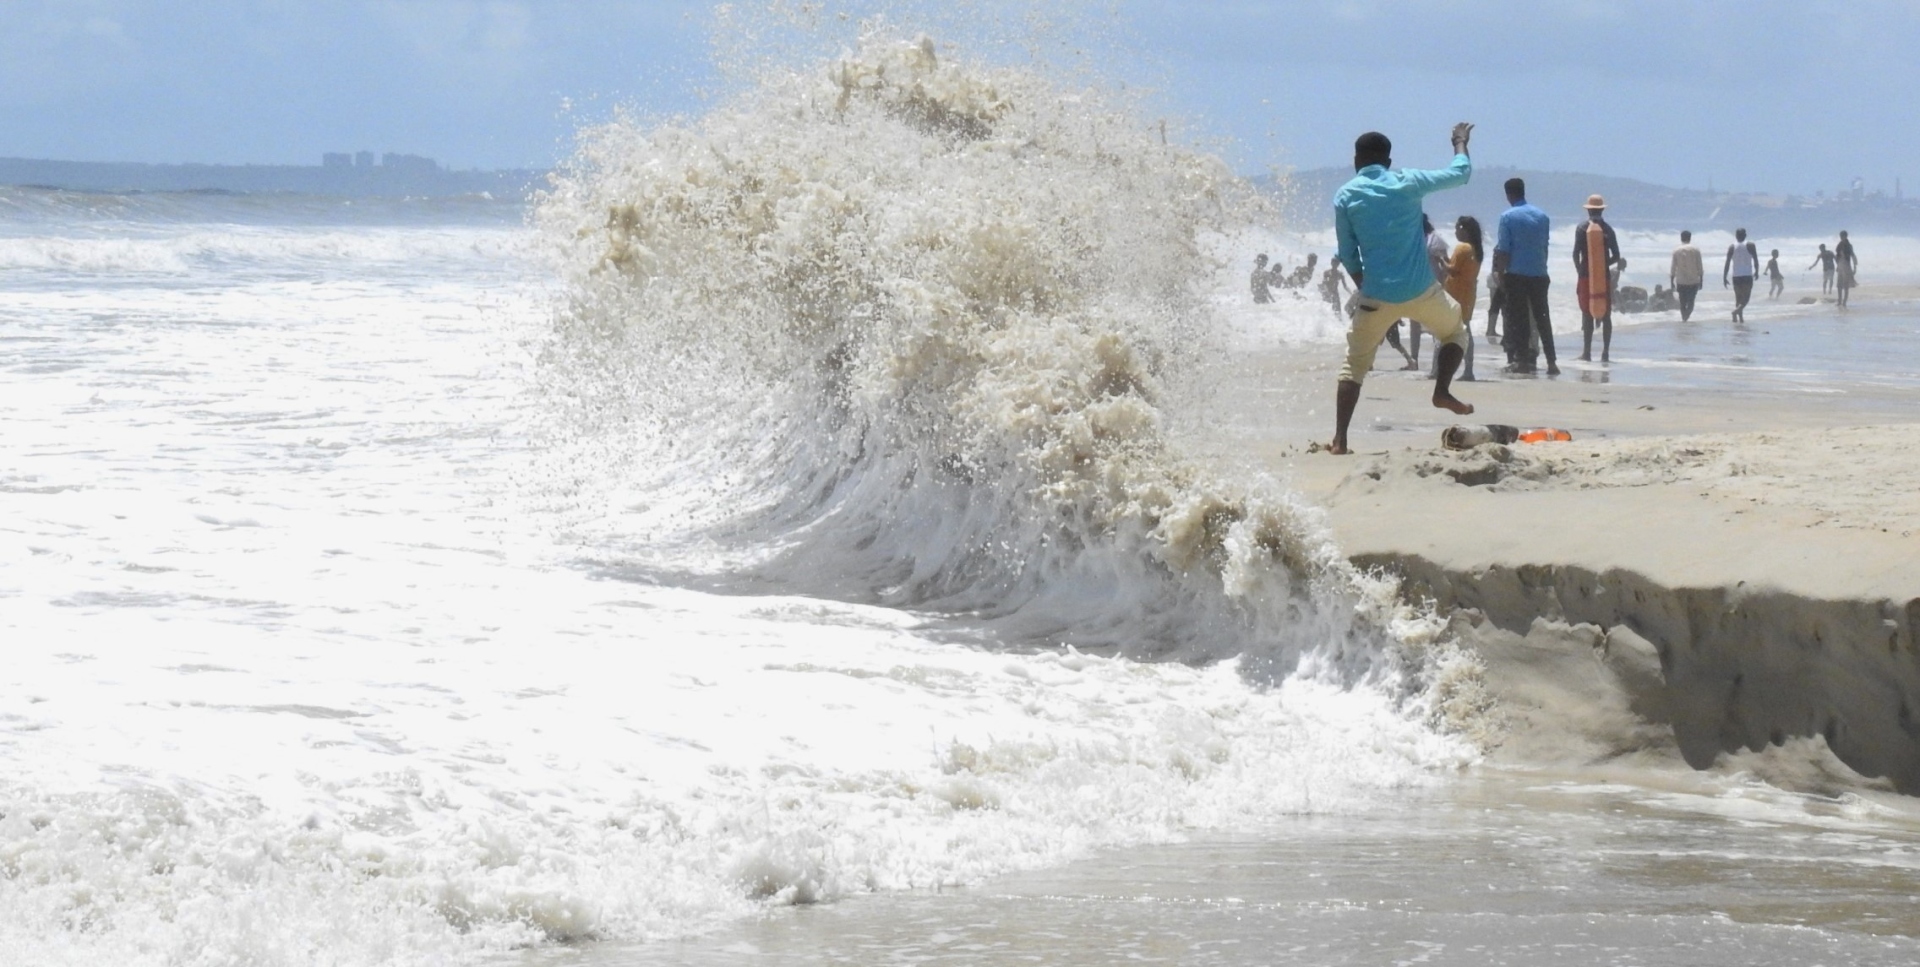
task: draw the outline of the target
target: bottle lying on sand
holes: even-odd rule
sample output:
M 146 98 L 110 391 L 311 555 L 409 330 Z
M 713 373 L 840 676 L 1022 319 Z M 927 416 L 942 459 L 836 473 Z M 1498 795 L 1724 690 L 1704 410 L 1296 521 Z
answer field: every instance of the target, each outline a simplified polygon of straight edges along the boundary
M 1463 450 L 1487 443 L 1510 444 L 1516 442 L 1534 443 L 1539 442 L 1564 442 L 1573 439 L 1567 431 L 1555 428 L 1531 428 L 1524 430 L 1513 426 L 1496 424 L 1480 425 L 1455 425 L 1443 430 L 1441 437 L 1442 447 L 1449 449 Z

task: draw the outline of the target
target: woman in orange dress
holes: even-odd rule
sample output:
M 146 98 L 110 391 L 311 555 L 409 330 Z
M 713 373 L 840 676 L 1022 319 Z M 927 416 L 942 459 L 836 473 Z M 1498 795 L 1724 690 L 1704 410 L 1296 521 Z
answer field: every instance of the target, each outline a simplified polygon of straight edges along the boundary
M 1460 305 L 1463 323 L 1471 323 L 1477 295 L 1478 278 L 1484 257 L 1482 228 L 1473 216 L 1462 215 L 1456 222 L 1455 232 L 1458 243 L 1449 256 L 1443 287 Z M 1474 343 L 1470 324 L 1467 328 L 1469 339 L 1461 380 L 1473 380 Z

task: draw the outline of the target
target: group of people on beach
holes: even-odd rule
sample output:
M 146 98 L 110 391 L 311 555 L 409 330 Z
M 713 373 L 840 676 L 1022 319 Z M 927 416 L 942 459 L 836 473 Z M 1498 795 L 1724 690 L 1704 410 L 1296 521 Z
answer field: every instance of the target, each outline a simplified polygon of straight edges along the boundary
M 1267 304 L 1273 301 L 1272 288 L 1296 289 L 1305 285 L 1312 279 L 1318 257 L 1317 253 L 1310 253 L 1306 262 L 1291 272 L 1287 271 L 1283 263 L 1276 262 L 1269 266 L 1266 253 L 1256 255 L 1255 265 L 1250 280 L 1252 299 L 1257 304 Z
M 1455 373 L 1472 382 L 1475 341 L 1471 323 L 1485 251 L 1482 227 L 1473 216 L 1460 216 L 1454 224 L 1455 245 L 1449 248 L 1424 212 L 1425 195 L 1467 183 L 1471 176 L 1470 122 L 1452 128 L 1453 161 L 1446 170 L 1392 169 L 1391 140 L 1377 131 L 1355 139 L 1354 176 L 1334 194 L 1337 252 L 1318 285 L 1321 296 L 1338 312 L 1349 275 L 1355 291 L 1343 304 L 1349 320 L 1346 356 L 1337 380 L 1335 434 L 1327 449 L 1334 454 L 1348 453 L 1347 430 L 1380 344 L 1391 344 L 1406 360 L 1406 369 L 1417 369 L 1422 328 L 1438 340 L 1432 361 L 1433 405 L 1464 416 L 1474 408 L 1451 394 Z M 1487 338 L 1500 338 L 1507 360 L 1504 373 L 1532 374 L 1544 354 L 1547 376 L 1560 374 L 1548 306 L 1550 217 L 1527 200 L 1524 180 L 1512 177 L 1503 184 L 1509 207 L 1500 217 L 1488 285 Z M 1595 193 L 1585 201 L 1586 220 L 1576 229 L 1572 257 L 1577 277 L 1576 298 L 1582 317 L 1582 361 L 1590 361 L 1595 331 L 1601 335 L 1601 362 L 1610 362 L 1613 306 L 1619 301 L 1621 272 L 1627 267 L 1614 229 L 1605 219 L 1606 199 Z M 1741 228 L 1723 263 L 1723 285 L 1734 290 L 1733 321 L 1741 323 L 1757 277 L 1764 270 L 1771 281 L 1770 299 L 1785 289 L 1776 249 L 1763 269 L 1757 247 Z M 1653 299 L 1639 298 L 1652 308 L 1666 308 L 1669 299 L 1688 322 L 1705 277 L 1703 258 L 1684 231 L 1670 261 L 1669 290 L 1657 288 Z M 1845 307 L 1858 263 L 1845 231 L 1831 253 L 1823 243 L 1814 264 L 1824 267 L 1823 292 L 1838 286 L 1838 304 Z M 1299 288 L 1312 278 L 1314 259 L 1286 275 L 1263 254 L 1257 257 L 1251 283 L 1255 302 L 1272 302 L 1271 287 Z M 1398 336 L 1401 322 L 1409 323 L 1410 352 Z M 1504 316 L 1505 336 L 1496 330 Z
M 1390 139 L 1376 131 L 1355 139 L 1354 176 L 1334 194 L 1337 254 L 1320 282 L 1321 295 L 1338 310 L 1347 271 L 1356 291 L 1344 304 L 1349 320 L 1346 357 L 1337 381 L 1335 433 L 1328 450 L 1339 455 L 1348 452 L 1347 433 L 1363 382 L 1383 341 L 1394 346 L 1416 370 L 1421 328 L 1435 335 L 1433 405 L 1463 416 L 1474 409 L 1450 391 L 1457 370 L 1463 380 L 1473 380 L 1474 335 L 1471 324 L 1479 271 L 1485 255 L 1481 225 L 1471 216 L 1460 216 L 1453 229 L 1457 244 L 1449 250 L 1424 212 L 1425 195 L 1467 183 L 1473 170 L 1469 150 L 1472 124 L 1461 122 L 1450 133 L 1455 158 L 1446 170 L 1392 169 Z M 1512 177 L 1503 185 L 1509 207 L 1500 217 L 1488 285 L 1487 338 L 1498 338 L 1497 322 L 1504 317 L 1505 373 L 1532 374 L 1544 354 L 1547 376 L 1560 374 L 1548 306 L 1550 217 L 1527 200 L 1524 180 Z M 1610 362 L 1613 306 L 1619 301 L 1619 278 L 1626 265 L 1615 230 L 1605 219 L 1606 199 L 1595 193 L 1585 201 L 1586 220 L 1575 231 L 1572 258 L 1577 276 L 1576 298 L 1582 317 L 1582 361 L 1591 361 L 1595 331 L 1601 336 L 1601 362 Z M 1734 290 L 1733 321 L 1742 322 L 1757 276 L 1764 270 L 1771 282 L 1770 299 L 1785 289 L 1776 249 L 1763 269 L 1757 246 L 1739 229 L 1723 263 L 1723 285 Z M 1670 261 L 1670 290 L 1657 290 L 1655 305 L 1671 297 L 1687 322 L 1705 278 L 1703 258 L 1684 231 Z M 1837 287 L 1843 308 L 1853 285 L 1858 260 L 1844 230 L 1831 253 L 1823 243 L 1814 264 L 1824 267 L 1823 291 Z M 1402 320 L 1410 324 L 1411 352 L 1401 343 L 1398 332 Z
M 1774 248 L 1762 269 L 1756 244 L 1749 239 L 1746 228 L 1738 228 L 1723 263 L 1723 287 L 1730 287 L 1734 293 L 1733 322 L 1745 322 L 1744 312 L 1751 299 L 1758 277 L 1763 274 L 1769 279 L 1768 299 L 1777 299 L 1785 289 L 1785 276 L 1779 265 L 1780 251 Z M 1836 304 L 1843 309 L 1849 305 L 1850 292 L 1856 285 L 1857 257 L 1847 232 L 1842 230 L 1832 251 L 1823 242 L 1808 269 L 1818 266 L 1823 269 L 1822 294 L 1836 293 Z M 1671 258 L 1669 280 L 1683 322 L 1690 321 L 1697 294 L 1704 285 L 1705 275 L 1701 252 L 1693 245 L 1691 231 L 1682 231 L 1680 245 L 1674 249 Z M 1650 306 L 1663 309 L 1665 293 L 1656 289 L 1656 298 Z
M 1850 290 L 1856 286 L 1857 257 L 1847 231 L 1839 231 L 1839 240 L 1831 251 L 1824 243 L 1819 245 L 1819 250 L 1808 269 L 1818 266 L 1822 269 L 1822 295 L 1833 292 L 1838 306 L 1845 307 L 1849 305 Z M 1778 250 L 1773 253 L 1777 262 Z M 1774 293 L 1778 292 L 1778 282 Z

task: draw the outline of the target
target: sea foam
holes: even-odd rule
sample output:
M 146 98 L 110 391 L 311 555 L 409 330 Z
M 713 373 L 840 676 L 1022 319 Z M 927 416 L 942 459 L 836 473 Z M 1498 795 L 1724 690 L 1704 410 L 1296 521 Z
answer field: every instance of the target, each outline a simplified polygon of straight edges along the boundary
M 537 215 L 560 253 L 572 289 L 543 345 L 546 377 L 584 439 L 627 443 L 652 493 L 677 492 L 627 521 L 638 554 L 663 567 L 702 568 L 689 557 L 661 556 L 672 535 L 697 534 L 707 571 L 752 574 L 795 590 L 964 617 L 1006 642 L 1080 646 L 1128 656 L 1204 660 L 1244 655 L 1249 672 L 1276 682 L 1306 661 L 1346 682 L 1423 675 L 1424 665 L 1394 626 L 1420 623 L 1385 587 L 1346 565 L 1316 513 L 1277 485 L 1218 479 L 1182 457 L 1166 430 L 1169 406 L 1211 404 L 1195 391 L 1217 338 L 1205 238 L 1244 221 L 1254 201 L 1217 160 L 1163 143 L 1146 124 L 1096 91 L 1062 89 L 1031 70 L 981 68 L 941 57 L 932 41 L 877 34 L 823 69 L 785 74 L 694 123 L 651 128 L 621 122 L 593 131 Z

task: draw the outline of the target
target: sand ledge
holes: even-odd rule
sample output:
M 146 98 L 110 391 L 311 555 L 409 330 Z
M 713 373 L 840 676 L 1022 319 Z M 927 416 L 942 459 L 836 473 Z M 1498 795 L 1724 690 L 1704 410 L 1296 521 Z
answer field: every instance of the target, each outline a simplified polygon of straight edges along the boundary
M 1581 757 L 1590 762 L 1669 749 L 1694 768 L 1711 768 L 1726 757 L 1810 742 L 1862 777 L 1883 777 L 1898 792 L 1920 792 L 1920 498 L 1895 482 L 1912 478 L 1920 465 L 1920 426 L 1896 425 L 1774 432 L 1603 439 L 1539 446 L 1485 446 L 1462 452 L 1405 448 L 1360 459 L 1324 495 L 1340 538 L 1355 562 L 1400 576 L 1405 594 L 1461 616 L 1461 638 L 1484 655 L 1494 693 L 1513 718 L 1501 742 L 1514 760 Z
M 1711 768 L 1724 753 L 1761 752 L 1795 738 L 1820 738 L 1839 760 L 1864 777 L 1886 777 L 1899 792 L 1920 795 L 1920 661 L 1916 661 L 1916 629 L 1920 627 L 1920 600 L 1818 600 L 1751 586 L 1669 589 L 1632 572 L 1565 565 L 1497 566 L 1465 573 L 1447 570 L 1418 555 L 1370 554 L 1355 562 L 1400 575 L 1404 593 L 1466 619 L 1463 639 L 1486 658 L 1495 692 L 1526 728 L 1535 709 L 1557 720 L 1556 728 L 1582 737 L 1581 755 L 1594 760 L 1656 748 L 1668 728 L 1681 756 L 1694 768 Z M 1478 629 L 1482 622 L 1528 643 L 1518 645 Z

